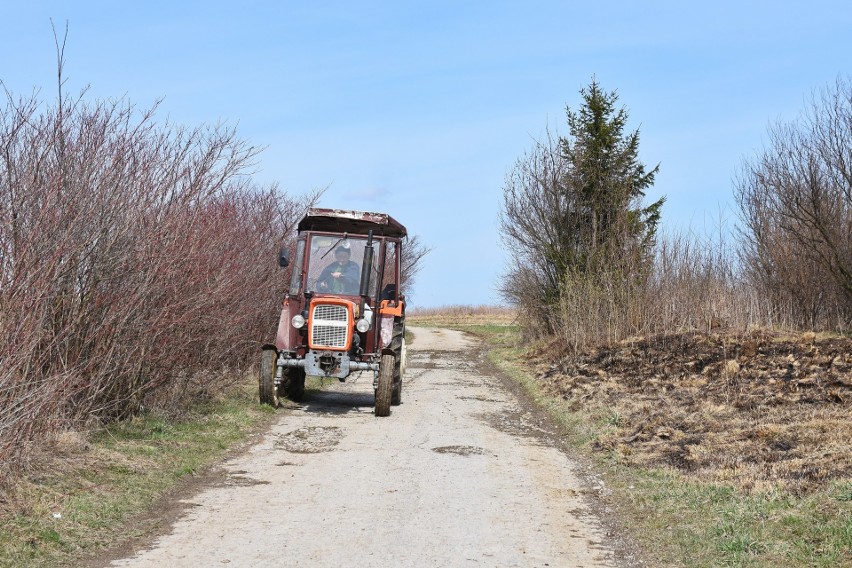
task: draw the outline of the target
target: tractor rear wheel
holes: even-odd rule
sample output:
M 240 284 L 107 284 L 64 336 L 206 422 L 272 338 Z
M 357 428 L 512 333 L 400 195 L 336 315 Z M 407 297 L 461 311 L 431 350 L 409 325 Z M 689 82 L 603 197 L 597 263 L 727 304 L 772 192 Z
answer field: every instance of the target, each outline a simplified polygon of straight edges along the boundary
M 277 406 L 275 394 L 275 376 L 277 360 L 277 353 L 275 349 L 267 348 L 262 351 L 259 378 L 259 395 L 260 403 L 269 405 L 274 407 Z
M 305 387 L 305 370 L 301 367 L 290 367 L 284 371 L 282 383 L 279 387 L 279 391 L 283 391 L 283 395 L 291 401 L 299 402 L 303 399 Z M 279 398 L 282 398 L 279 393 Z
M 405 341 L 404 336 L 404 321 L 395 321 L 390 347 L 394 353 L 394 371 L 392 396 L 391 405 L 401 405 L 401 400 L 402 386 L 404 371 Z
M 386 354 L 381 357 L 379 370 L 378 383 L 375 392 L 375 406 L 374 410 L 375 416 L 380 417 L 388 416 L 390 413 L 393 385 L 395 362 L 395 358 L 393 354 Z

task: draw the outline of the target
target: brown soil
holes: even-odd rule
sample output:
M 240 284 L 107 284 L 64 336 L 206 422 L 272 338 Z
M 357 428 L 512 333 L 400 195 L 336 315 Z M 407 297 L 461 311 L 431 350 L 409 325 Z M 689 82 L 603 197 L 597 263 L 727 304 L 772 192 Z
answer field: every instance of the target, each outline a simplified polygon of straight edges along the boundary
M 802 494 L 825 487 L 829 481 L 852 479 L 852 337 L 820 337 L 810 332 L 796 337 L 756 330 L 740 337 L 728 334 L 683 334 L 635 339 L 573 355 L 557 340 L 536 352 L 537 372 L 550 393 L 566 399 L 573 408 L 588 410 L 608 426 L 593 446 L 633 465 L 673 467 L 689 477 L 732 485 L 748 490 L 779 488 Z

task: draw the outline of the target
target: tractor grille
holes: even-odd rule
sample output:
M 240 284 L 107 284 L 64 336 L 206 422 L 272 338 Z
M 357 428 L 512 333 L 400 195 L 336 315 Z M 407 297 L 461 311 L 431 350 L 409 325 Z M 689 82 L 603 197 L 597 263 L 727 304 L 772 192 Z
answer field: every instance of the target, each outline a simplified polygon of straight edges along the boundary
M 311 346 L 319 348 L 345 349 L 347 344 L 349 331 L 348 312 L 346 306 L 329 304 L 314 305 L 312 319 Z

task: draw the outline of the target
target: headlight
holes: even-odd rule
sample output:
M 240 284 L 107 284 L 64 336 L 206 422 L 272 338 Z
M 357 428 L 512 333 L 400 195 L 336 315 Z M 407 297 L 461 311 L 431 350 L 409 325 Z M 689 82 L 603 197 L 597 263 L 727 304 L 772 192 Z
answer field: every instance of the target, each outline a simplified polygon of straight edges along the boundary
M 297 329 L 301 329 L 305 324 L 305 319 L 300 313 L 292 317 L 291 322 L 292 326 Z
M 358 320 L 356 324 L 356 328 L 358 332 L 363 333 L 367 332 L 370 328 L 370 321 L 365 318 L 363 318 Z

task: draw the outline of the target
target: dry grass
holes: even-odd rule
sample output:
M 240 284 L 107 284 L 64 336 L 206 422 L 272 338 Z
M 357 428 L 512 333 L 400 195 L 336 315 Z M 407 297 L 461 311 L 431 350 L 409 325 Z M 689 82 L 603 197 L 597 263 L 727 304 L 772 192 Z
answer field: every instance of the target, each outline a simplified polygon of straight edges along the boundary
M 455 325 L 461 324 L 470 325 L 512 325 L 516 323 L 516 309 L 500 306 L 481 305 L 475 306 L 453 305 L 433 308 L 418 308 L 407 311 L 406 316 L 407 322 L 411 325 L 428 326 Z
M 799 495 L 824 488 L 829 482 L 852 479 L 852 420 L 852 338 L 818 337 L 812 333 L 791 336 L 756 330 L 743 336 L 686 334 L 627 340 L 613 346 L 590 349 L 574 357 L 558 340 L 537 349 L 538 375 L 550 393 L 569 402 L 570 407 L 593 413 L 608 426 L 593 446 L 631 465 L 674 468 L 687 478 L 730 485 L 749 492 L 780 488 Z

